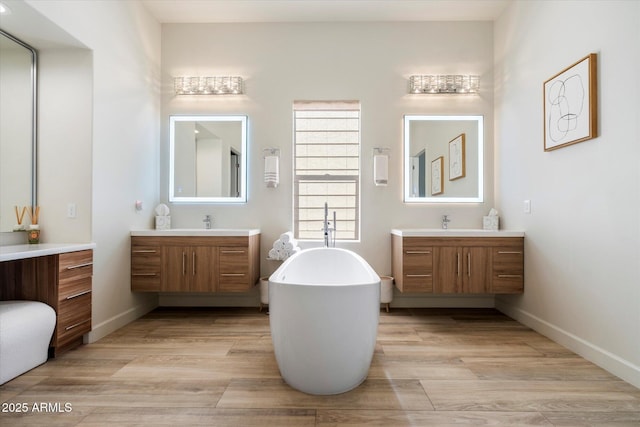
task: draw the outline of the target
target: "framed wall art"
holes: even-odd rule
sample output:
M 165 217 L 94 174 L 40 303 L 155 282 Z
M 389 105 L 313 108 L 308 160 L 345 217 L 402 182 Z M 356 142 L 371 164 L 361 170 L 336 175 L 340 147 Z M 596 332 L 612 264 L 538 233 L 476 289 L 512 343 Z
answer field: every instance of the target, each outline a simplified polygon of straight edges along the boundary
M 544 151 L 550 151 L 597 137 L 597 54 L 591 53 L 574 64 L 544 82 L 543 88 L 544 128 Z
M 431 194 L 434 195 L 443 194 L 443 169 L 444 159 L 442 155 L 431 162 Z
M 465 149 L 465 134 L 462 133 L 449 142 L 449 180 L 451 181 L 465 177 L 466 173 L 465 156 L 466 158 Z

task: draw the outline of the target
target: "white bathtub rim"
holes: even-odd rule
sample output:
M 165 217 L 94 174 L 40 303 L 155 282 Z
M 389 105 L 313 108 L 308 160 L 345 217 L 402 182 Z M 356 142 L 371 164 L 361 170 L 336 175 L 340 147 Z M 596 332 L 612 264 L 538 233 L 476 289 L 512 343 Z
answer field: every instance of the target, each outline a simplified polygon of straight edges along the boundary
M 357 286 L 377 284 L 381 284 L 381 278 L 369 264 L 365 259 L 355 252 L 347 249 L 331 247 L 332 248 L 322 247 L 305 249 L 296 253 L 283 262 L 277 270 L 269 276 L 269 283 L 288 285 L 307 286 L 325 286 L 329 287 L 338 286 Z M 370 280 L 350 282 L 346 283 L 338 281 L 334 283 L 318 282 L 320 283 L 300 283 L 300 281 L 287 281 L 283 274 L 287 272 L 289 264 L 296 262 L 297 257 L 309 255 L 307 254 L 314 251 L 333 251 L 346 253 L 357 260 L 366 272 Z

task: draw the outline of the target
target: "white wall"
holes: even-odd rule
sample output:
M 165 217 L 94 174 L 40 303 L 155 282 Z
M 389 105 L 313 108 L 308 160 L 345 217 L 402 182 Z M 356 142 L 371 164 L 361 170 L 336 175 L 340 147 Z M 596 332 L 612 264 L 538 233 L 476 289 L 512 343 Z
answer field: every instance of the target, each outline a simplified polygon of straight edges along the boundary
M 292 104 L 294 100 L 360 100 L 362 110 L 362 184 L 361 188 L 362 220 L 362 242 L 338 245 L 353 249 L 362 255 L 381 275 L 391 272 L 390 230 L 395 227 L 439 227 L 441 214 L 450 214 L 453 227 L 481 228 L 482 218 L 493 205 L 493 86 L 493 25 L 489 22 L 396 23 L 166 24 L 162 26 L 162 147 L 165 154 L 168 144 L 168 121 L 171 114 L 246 114 L 249 118 L 249 198 L 247 205 L 172 205 L 172 227 L 201 227 L 204 214 L 213 214 L 215 227 L 259 227 L 262 231 L 262 254 L 266 253 L 279 234 L 292 228 Z M 487 165 L 485 203 L 464 205 L 405 205 L 402 201 L 402 119 L 404 114 L 453 114 L 484 115 Z M 480 74 L 482 91 L 479 96 L 407 95 L 408 76 L 422 73 L 441 73 Z M 187 75 L 240 75 L 246 80 L 246 94 L 242 96 L 174 96 L 172 77 Z M 263 182 L 263 148 L 280 147 L 280 185 L 275 189 L 267 189 Z M 373 147 L 390 147 L 390 174 L 388 187 L 375 187 L 373 181 Z M 168 183 L 168 158 L 163 156 L 161 197 L 166 202 Z M 279 264 L 262 261 L 262 274 L 271 273 Z M 178 299 L 161 299 L 161 304 L 176 304 Z M 458 298 L 453 304 L 464 304 L 464 298 Z
M 90 49 L 92 54 L 92 88 L 83 80 L 79 81 L 91 98 L 90 106 L 67 98 L 64 93 L 59 93 L 42 106 L 41 114 L 45 123 L 48 114 L 64 116 L 65 128 L 55 132 L 53 128 L 58 121 L 49 120 L 50 132 L 43 129 L 41 137 L 51 158 L 41 155 L 42 167 L 50 171 L 47 182 L 39 192 L 43 203 L 43 222 L 52 204 L 66 209 L 67 202 L 79 202 L 77 224 L 89 223 L 91 232 L 83 235 L 97 245 L 94 255 L 93 300 L 93 329 L 88 340 L 94 341 L 152 309 L 157 303 L 157 296 L 130 293 L 130 257 L 129 232 L 131 228 L 149 228 L 152 224 L 152 212 L 158 201 L 159 115 L 160 26 L 138 2 L 93 1 L 89 2 L 28 0 L 28 4 Z M 76 136 L 66 123 L 75 118 L 82 129 L 93 128 L 90 135 Z M 70 221 L 61 216 L 57 222 L 52 219 L 46 225 L 47 230 L 70 226 Z M 135 212 L 135 200 L 142 200 L 144 208 L 142 212 Z M 80 152 L 73 152 L 71 143 L 81 147 Z M 57 234 L 56 239 L 68 239 L 63 234 Z M 75 66 L 68 69 L 73 76 Z M 92 107 L 92 113 L 83 109 Z
M 40 207 L 41 241 L 62 243 L 91 241 L 92 197 L 92 82 L 92 53 L 90 49 L 69 48 L 39 49 L 38 142 L 38 203 Z M 67 206 L 70 202 L 76 205 L 76 218 L 67 218 Z M 59 107 L 64 99 L 64 108 Z
M 505 227 L 526 229 L 525 295 L 497 298 L 497 307 L 636 385 L 640 386 L 640 94 L 638 79 L 640 72 L 640 1 L 600 1 L 513 2 L 495 25 L 496 129 L 496 194 Z M 543 152 L 542 83 L 592 51 L 598 54 L 598 92 L 599 136 L 595 139 L 550 152 Z M 532 213 L 523 214 L 524 199 L 531 199 Z

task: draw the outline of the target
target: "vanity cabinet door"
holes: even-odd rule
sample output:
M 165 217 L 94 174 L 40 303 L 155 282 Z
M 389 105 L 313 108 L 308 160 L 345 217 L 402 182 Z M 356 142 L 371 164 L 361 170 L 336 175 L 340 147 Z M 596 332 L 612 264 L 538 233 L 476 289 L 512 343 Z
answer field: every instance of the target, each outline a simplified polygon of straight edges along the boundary
M 167 245 L 162 248 L 163 271 L 162 272 L 161 291 L 166 292 L 210 292 L 215 291 L 215 284 L 212 279 L 212 266 L 214 265 L 213 248 L 205 246 L 178 246 Z
M 190 278 L 189 291 L 194 292 L 212 292 L 216 290 L 214 278 L 215 268 L 215 259 L 214 254 L 215 248 L 211 246 L 190 247 L 190 255 L 188 268 L 191 275 Z
M 464 247 L 462 252 L 463 254 L 463 284 L 462 288 L 464 293 L 487 293 L 489 289 L 490 268 L 489 259 L 489 248 L 483 247 Z
M 434 287 L 434 293 L 486 293 L 488 289 L 489 271 L 489 255 L 488 248 L 479 246 L 467 247 L 449 246 L 437 247 L 437 278 Z

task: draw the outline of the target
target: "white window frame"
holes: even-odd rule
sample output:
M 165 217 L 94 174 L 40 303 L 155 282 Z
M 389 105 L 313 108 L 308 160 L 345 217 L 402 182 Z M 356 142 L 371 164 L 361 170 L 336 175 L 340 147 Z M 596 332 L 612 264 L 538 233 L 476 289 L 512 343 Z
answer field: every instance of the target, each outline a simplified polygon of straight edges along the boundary
M 361 111 L 359 101 L 295 101 L 293 105 L 293 226 L 294 234 L 297 239 L 309 241 L 323 241 L 323 235 L 321 226 L 318 227 L 317 237 L 300 237 L 300 223 L 306 221 L 300 219 L 300 198 L 306 195 L 300 195 L 300 185 L 306 182 L 319 182 L 332 183 L 345 182 L 354 184 L 354 193 L 349 194 L 345 197 L 353 197 L 355 201 L 355 207 L 339 206 L 333 206 L 329 201 L 329 219 L 333 223 L 333 216 L 332 212 L 334 209 L 340 211 L 340 208 L 353 209 L 353 218 L 349 218 L 349 222 L 353 221 L 353 231 L 341 229 L 341 217 L 337 217 L 337 227 L 336 240 L 343 241 L 360 241 L 361 209 L 360 193 L 361 171 Z M 357 138 L 357 143 L 343 143 L 347 145 L 357 145 L 357 156 L 344 156 L 352 159 L 356 157 L 357 169 L 345 169 L 345 171 L 355 171 L 354 174 L 321 173 L 312 175 L 298 175 L 298 147 L 307 144 L 298 142 L 298 132 L 302 132 L 297 129 L 297 115 L 299 111 L 335 112 L 340 111 L 357 111 Z M 308 208 L 312 210 L 319 210 L 324 208 Z M 305 156 L 299 158 L 310 158 Z M 328 194 L 327 198 L 332 196 Z

